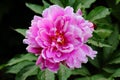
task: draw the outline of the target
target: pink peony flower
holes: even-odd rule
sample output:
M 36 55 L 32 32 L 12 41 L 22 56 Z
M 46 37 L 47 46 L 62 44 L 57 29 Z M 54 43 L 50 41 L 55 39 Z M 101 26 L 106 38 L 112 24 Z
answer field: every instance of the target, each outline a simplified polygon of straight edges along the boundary
M 46 69 L 47 68 L 51 71 L 56 72 L 58 71 L 60 63 L 61 63 L 72 69 L 76 68 L 80 68 L 82 63 L 86 63 L 88 61 L 88 57 L 92 58 L 93 60 L 96 55 L 97 52 L 93 50 L 92 49 L 91 47 L 86 44 L 87 40 L 91 37 L 92 37 L 92 33 L 94 30 L 93 23 L 90 22 L 82 17 L 82 13 L 81 10 L 79 10 L 75 13 L 73 12 L 73 8 L 69 6 L 64 9 L 57 5 L 53 5 L 43 11 L 42 16 L 43 17 L 35 16 L 34 15 L 34 19 L 32 21 L 31 28 L 30 26 L 28 31 L 27 29 L 26 35 L 26 39 L 24 39 L 24 43 L 27 44 L 28 44 L 27 51 L 35 54 L 40 56 L 36 62 L 37 66 L 38 64 L 42 70 Z

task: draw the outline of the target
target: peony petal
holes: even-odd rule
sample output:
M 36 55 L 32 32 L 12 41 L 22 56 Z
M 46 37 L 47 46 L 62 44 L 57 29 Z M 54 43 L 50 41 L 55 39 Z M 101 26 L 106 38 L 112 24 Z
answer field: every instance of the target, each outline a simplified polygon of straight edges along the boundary
M 50 20 L 49 20 L 45 18 L 43 19 L 38 21 L 37 25 L 40 30 L 38 31 L 44 30 L 49 33 L 51 28 L 53 28 L 53 25 Z
M 65 54 L 60 52 L 57 52 L 54 58 L 53 58 L 55 62 L 59 62 L 63 61 L 67 59 L 69 54 Z
M 92 49 L 92 48 L 85 44 L 82 46 L 81 47 L 81 48 L 86 54 L 88 56 L 93 59 L 95 58 L 93 57 L 96 57 L 97 52 L 93 50 Z
M 63 53 L 69 53 L 74 50 L 74 46 L 71 44 L 67 44 L 61 47 L 58 47 L 58 50 Z
M 40 35 L 40 38 L 44 41 L 51 42 L 51 41 L 50 37 L 46 31 L 41 31 L 39 37 Z
M 51 21 L 55 21 L 56 20 L 58 16 L 63 16 L 64 14 L 64 9 L 58 6 L 59 5 L 54 5 L 52 6 L 51 6 L 43 11 L 42 16 L 43 14 L 43 17 L 47 18 L 46 17 L 50 19 Z
M 38 47 L 35 47 L 29 46 L 25 49 L 27 49 L 27 51 L 32 53 L 39 54 L 41 53 L 42 48 Z
M 56 51 L 51 48 L 47 48 L 46 51 L 47 52 L 43 54 L 46 54 L 46 57 L 49 58 L 53 58 L 55 56 L 56 52 Z
M 57 72 L 59 68 L 59 63 L 52 63 L 48 61 L 46 61 L 46 65 L 49 70 L 53 72 L 57 73 Z
M 82 15 L 82 12 L 79 8 L 76 13 L 78 15 Z
M 45 60 L 40 56 L 39 56 L 36 62 L 36 66 L 37 65 L 43 70 L 47 68 L 45 65 Z
M 41 18 L 43 17 L 38 16 L 35 15 L 33 20 L 31 21 L 36 22 L 43 19 Z
M 64 10 L 65 14 L 68 15 L 72 15 L 73 13 L 73 8 L 69 6 L 67 6 Z
M 40 56 L 39 56 L 36 62 L 36 65 L 38 65 L 42 62 L 44 61 L 42 57 Z
M 57 31 L 62 31 L 64 25 L 64 21 L 62 17 L 60 17 L 56 19 L 54 26 L 56 27 Z
M 65 61 L 68 67 L 72 69 L 74 68 L 74 60 L 72 56 L 70 55 L 72 57 L 70 57 Z
M 36 41 L 40 47 L 45 48 L 46 48 L 46 46 L 42 40 L 41 40 L 40 36 L 39 36 L 35 38 Z

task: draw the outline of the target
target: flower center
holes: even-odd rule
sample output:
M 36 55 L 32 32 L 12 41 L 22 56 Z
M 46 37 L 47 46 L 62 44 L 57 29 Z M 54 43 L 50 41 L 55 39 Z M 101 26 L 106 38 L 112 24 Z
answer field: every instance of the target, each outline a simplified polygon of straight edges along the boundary
M 63 33 L 61 33 L 57 31 L 55 32 L 55 36 L 52 37 L 52 42 L 57 43 L 55 44 L 63 45 L 65 41 L 64 38 Z

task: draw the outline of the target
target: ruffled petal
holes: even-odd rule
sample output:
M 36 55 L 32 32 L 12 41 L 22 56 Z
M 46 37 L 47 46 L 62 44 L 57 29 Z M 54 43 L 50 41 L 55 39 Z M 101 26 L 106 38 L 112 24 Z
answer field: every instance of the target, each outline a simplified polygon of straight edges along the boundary
M 44 16 L 42 17 L 48 18 L 52 21 L 55 21 L 58 16 L 63 16 L 64 14 L 64 9 L 58 6 L 59 5 L 54 5 L 52 6 L 51 6 L 43 11 L 42 15 Z
M 64 9 L 65 15 L 72 15 L 73 13 L 73 8 L 69 6 L 68 6 Z
M 43 70 L 47 68 L 51 71 L 56 73 L 58 71 L 59 67 L 59 63 L 53 63 L 46 59 L 43 59 L 40 55 L 36 63 L 36 65 L 41 66 L 39 67 Z
M 65 61 L 68 67 L 73 68 L 80 68 L 82 63 L 86 63 L 88 60 L 86 54 L 84 53 L 85 52 L 80 49 L 76 49 L 78 50 L 74 50 L 74 51 L 70 53 L 70 55 L 66 61 Z
M 25 49 L 28 49 L 26 50 L 32 53 L 39 54 L 40 54 L 42 49 L 43 48 L 37 47 L 39 48 L 35 47 L 29 46 Z
M 71 44 L 67 44 L 60 47 L 59 45 L 58 49 L 60 52 L 65 53 L 69 53 L 73 51 L 74 50 L 74 46 Z
M 87 56 L 88 56 L 92 59 L 94 59 L 95 56 L 96 58 L 97 51 L 95 51 L 90 47 L 87 45 L 85 44 L 81 46 L 81 48 Z

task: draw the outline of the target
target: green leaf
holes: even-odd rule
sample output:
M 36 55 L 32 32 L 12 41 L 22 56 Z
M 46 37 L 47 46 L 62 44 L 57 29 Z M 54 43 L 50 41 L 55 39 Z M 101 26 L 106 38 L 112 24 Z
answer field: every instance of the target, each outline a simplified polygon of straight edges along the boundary
M 42 12 L 44 9 L 44 7 L 39 5 L 30 3 L 26 3 L 26 6 L 36 13 L 38 14 L 42 14 Z
M 115 51 L 117 47 L 119 42 L 119 30 L 117 26 L 114 26 L 113 32 L 112 33 L 110 37 L 108 37 L 108 41 L 107 39 L 109 45 L 111 45 L 111 47 L 105 48 L 104 48 L 103 52 L 104 50 L 104 59 L 108 59 L 109 57 L 113 57 L 113 54 L 110 54 L 114 52 L 114 49 Z
M 90 80 L 109 80 L 102 74 L 97 74 L 93 76 L 92 76 Z
M 29 65 L 28 65 L 24 67 L 20 70 L 16 76 L 15 80 L 26 80 L 27 77 L 32 75 L 36 75 L 37 73 L 38 68 L 35 64 L 31 64 Z
M 51 5 L 49 3 L 44 0 L 42 0 L 43 4 L 43 6 L 42 6 L 35 4 L 30 3 L 26 3 L 26 6 L 36 13 L 38 14 L 42 14 L 42 13 L 44 9 L 49 7 Z
M 92 76 L 86 77 L 84 77 L 76 79 L 74 80 L 115 80 L 112 78 L 107 78 L 102 74 L 97 74 Z
M 100 68 L 100 65 L 97 57 L 95 57 L 94 60 L 93 60 L 89 58 L 89 62 L 94 66 L 97 68 Z
M 61 1 L 62 0 L 50 0 L 50 2 L 53 2 L 51 3 L 56 4 L 62 7 L 64 7 Z
M 28 29 L 15 29 L 15 31 L 23 35 L 24 37 L 26 34 L 26 30 Z
M 113 77 L 120 77 L 120 69 L 118 69 L 110 76 Z
M 104 39 L 108 37 L 109 37 L 112 32 L 111 30 L 107 29 L 98 29 L 94 31 L 95 33 L 103 39 Z
M 110 45 L 100 42 L 96 41 L 92 39 L 89 39 L 87 43 L 88 43 L 97 47 L 112 47 Z
M 111 66 L 107 66 L 103 68 L 104 71 L 111 74 L 112 73 L 114 73 L 118 68 L 112 65 Z
M 120 33 L 119 35 L 119 41 L 120 39 Z
M 90 74 L 90 73 L 86 67 L 82 66 L 82 68 L 72 70 L 72 75 L 76 75 L 89 76 Z
M 116 19 L 116 21 L 119 21 L 118 24 L 120 21 L 120 3 L 116 5 L 116 0 L 104 0 L 106 1 L 109 8 L 111 8 L 112 12 L 112 14 Z M 118 2 L 119 2 L 119 1 L 118 0 Z M 112 20 L 113 20 L 113 19 L 112 18 Z
M 38 76 L 37 74 L 38 80 L 55 80 L 55 74 L 54 73 L 49 71 L 50 70 L 45 69 L 47 70 L 41 71 L 39 71 Z
M 49 7 L 51 5 L 44 0 L 42 0 L 42 1 L 44 5 L 44 9 Z
M 75 3 L 75 0 L 68 0 L 68 5 L 71 6 Z
M 21 62 L 16 64 L 8 68 L 7 73 L 11 73 L 16 74 L 24 67 L 28 65 L 33 64 L 35 62 L 27 61 L 23 61 Z
M 75 0 L 74 4 L 73 3 L 73 7 L 75 11 L 75 12 L 79 9 L 81 9 L 84 14 L 85 12 L 85 14 L 82 15 L 85 15 L 86 13 L 86 12 L 85 9 L 85 8 L 89 8 L 91 5 L 91 4 L 95 2 L 97 0 Z M 73 1 L 74 1 L 74 0 L 73 0 Z
M 29 54 L 25 54 L 18 57 L 13 58 L 8 62 L 7 66 L 10 66 L 18 63 L 26 60 L 30 61 L 34 61 L 38 58 L 32 54 L 28 53 Z
M 70 69 L 63 65 L 61 65 L 59 71 L 58 72 L 58 76 L 59 80 L 67 80 L 70 76 L 72 74 Z
M 91 80 L 90 77 L 81 77 L 83 78 L 74 79 L 77 80 Z
M 74 2 L 73 7 L 75 12 L 80 8 L 81 10 L 82 3 L 81 5 L 81 0 L 75 0 L 75 4 Z
M 97 7 L 90 12 L 87 16 L 87 19 L 91 21 L 94 21 L 105 17 L 110 14 L 110 12 L 108 8 L 102 6 L 98 6 L 100 7 Z
M 0 70 L 1 70 L 6 67 L 6 64 L 2 64 L 1 66 L 0 64 Z
M 116 58 L 109 62 L 109 64 L 120 64 L 120 56 Z
M 81 0 L 81 4 L 82 4 L 84 8 L 90 8 L 91 4 L 95 2 L 97 0 Z
M 119 4 L 120 2 L 120 0 L 116 0 L 116 4 Z

